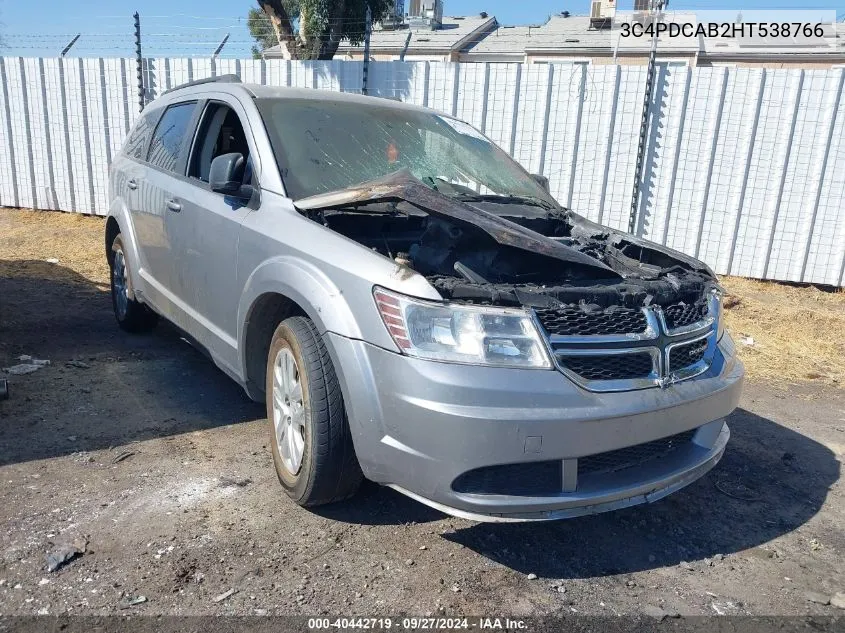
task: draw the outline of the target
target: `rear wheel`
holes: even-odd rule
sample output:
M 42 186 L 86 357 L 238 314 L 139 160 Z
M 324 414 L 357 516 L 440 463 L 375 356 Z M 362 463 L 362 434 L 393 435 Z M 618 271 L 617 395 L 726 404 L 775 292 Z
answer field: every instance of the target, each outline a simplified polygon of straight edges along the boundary
M 268 421 L 273 435 L 272 448 L 274 464 L 279 480 L 289 496 L 301 506 L 314 506 L 341 500 L 355 494 L 363 477 L 355 455 L 338 379 L 324 343 L 311 320 L 297 315 L 287 319 L 278 326 L 273 336 L 268 354 L 265 389 Z
M 134 299 L 130 298 L 130 281 L 127 258 L 126 257 L 121 234 L 118 234 L 114 239 L 111 246 L 110 271 L 111 293 L 113 308 L 116 319 L 120 327 L 127 332 L 136 333 L 148 332 L 154 328 L 158 320 L 158 315 L 145 305 Z

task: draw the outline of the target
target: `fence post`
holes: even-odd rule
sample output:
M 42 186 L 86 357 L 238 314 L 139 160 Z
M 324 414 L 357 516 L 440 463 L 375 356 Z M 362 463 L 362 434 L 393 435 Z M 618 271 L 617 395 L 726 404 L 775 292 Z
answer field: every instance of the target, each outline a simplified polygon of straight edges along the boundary
M 145 91 L 143 73 L 143 62 L 141 44 L 141 30 L 139 13 L 136 11 L 133 16 L 134 20 L 135 45 L 136 61 L 136 68 L 138 95 L 139 112 L 143 111 L 145 104 Z
M 366 8 L 366 17 L 364 45 L 364 56 L 362 74 L 362 95 L 368 95 L 368 81 L 369 59 L 372 15 L 369 3 Z
M 59 55 L 64 58 L 72 47 L 78 40 L 81 36 L 81 33 L 77 33 L 71 40 L 64 48 Z
M 638 149 L 635 169 L 628 232 L 634 234 L 636 230 L 638 210 L 640 205 L 641 185 L 642 174 L 645 156 L 645 146 L 647 141 L 649 120 L 654 83 L 657 47 L 657 29 L 655 28 L 652 38 L 652 42 L 647 69 L 647 73 L 639 135 Z M 661 15 L 665 0 L 651 0 L 649 11 L 656 18 L 654 24 Z

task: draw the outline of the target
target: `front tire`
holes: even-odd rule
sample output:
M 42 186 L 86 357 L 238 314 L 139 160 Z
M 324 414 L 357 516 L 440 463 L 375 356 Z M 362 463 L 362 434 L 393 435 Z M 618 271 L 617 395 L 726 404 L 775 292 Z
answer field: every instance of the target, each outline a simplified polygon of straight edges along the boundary
M 112 304 L 115 316 L 120 328 L 131 333 L 142 333 L 151 331 L 156 325 L 158 321 L 158 315 L 145 305 L 137 300 L 130 298 L 130 279 L 127 260 L 121 234 L 118 234 L 114 239 L 111 246 L 110 269 L 110 280 Z
M 363 476 L 355 455 L 338 379 L 324 343 L 312 321 L 297 315 L 283 321 L 274 332 L 268 354 L 265 386 L 267 415 L 273 439 L 271 443 L 274 463 L 279 480 L 289 496 L 300 506 L 314 506 L 334 502 L 350 497 L 357 491 Z

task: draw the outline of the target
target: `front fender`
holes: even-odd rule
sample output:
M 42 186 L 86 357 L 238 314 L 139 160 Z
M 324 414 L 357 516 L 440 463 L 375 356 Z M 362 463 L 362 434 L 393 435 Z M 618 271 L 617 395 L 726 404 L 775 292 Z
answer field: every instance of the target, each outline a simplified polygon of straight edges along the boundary
M 315 324 L 321 333 L 329 331 L 351 338 L 362 339 L 361 330 L 343 293 L 326 275 L 315 266 L 299 258 L 287 256 L 279 256 L 266 261 L 254 270 L 247 280 L 238 307 L 238 340 L 242 367 L 245 367 L 246 335 L 246 327 L 252 310 L 258 298 L 267 293 L 277 293 L 285 296 L 298 304 Z

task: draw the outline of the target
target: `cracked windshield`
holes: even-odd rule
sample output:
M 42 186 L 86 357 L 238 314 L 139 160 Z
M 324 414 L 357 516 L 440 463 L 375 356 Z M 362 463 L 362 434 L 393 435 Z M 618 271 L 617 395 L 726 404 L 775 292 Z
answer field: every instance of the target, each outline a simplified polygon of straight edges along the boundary
M 401 170 L 407 170 L 431 188 L 444 195 L 469 201 L 514 202 L 549 208 L 556 204 L 538 183 L 500 149 L 470 125 L 443 115 L 410 109 L 325 101 L 284 99 L 259 101 L 259 106 L 271 137 L 274 150 L 289 197 L 297 199 L 346 188 L 383 177 Z

